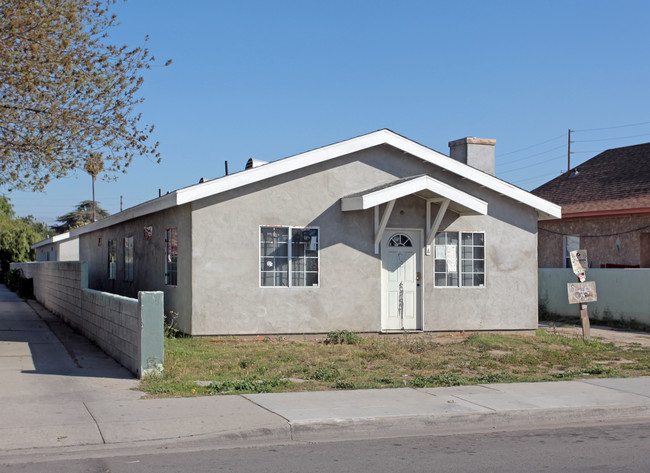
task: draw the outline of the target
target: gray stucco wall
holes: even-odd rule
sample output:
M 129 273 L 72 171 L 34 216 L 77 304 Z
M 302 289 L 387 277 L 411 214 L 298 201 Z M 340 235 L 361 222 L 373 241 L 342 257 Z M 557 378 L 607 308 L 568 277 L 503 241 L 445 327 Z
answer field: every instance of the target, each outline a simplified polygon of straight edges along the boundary
M 191 218 L 189 205 L 164 210 L 144 217 L 136 218 L 96 231 L 80 235 L 79 240 L 80 259 L 88 263 L 88 284 L 89 288 L 136 298 L 139 291 L 160 291 L 164 293 L 165 314 L 174 313 L 176 327 L 187 333 L 191 333 L 191 295 L 192 291 L 191 260 L 192 243 L 191 236 Z M 166 228 L 178 228 L 178 284 L 175 286 L 165 285 Z M 133 236 L 134 242 L 134 256 L 133 281 L 124 281 L 124 237 Z M 117 265 L 116 278 L 112 281 L 108 276 L 108 242 L 111 238 L 117 240 Z M 151 226 L 153 231 L 149 239 L 144 237 L 144 226 Z
M 448 211 L 440 230 L 459 231 L 484 231 L 486 242 L 486 288 L 433 288 L 433 256 L 423 256 L 422 293 L 423 298 L 421 327 L 425 330 L 531 330 L 537 327 L 537 216 L 534 210 L 435 167 L 389 146 L 380 146 L 194 202 L 192 206 L 192 318 L 192 333 L 197 335 L 214 334 L 289 333 L 322 332 L 338 329 L 373 332 L 381 330 L 381 256 L 374 253 L 374 210 L 341 212 L 341 197 L 381 185 L 400 177 L 426 174 L 489 202 L 489 216 L 459 216 Z M 314 226 L 320 227 L 320 287 L 261 288 L 259 280 L 259 225 Z M 426 219 L 425 201 L 413 195 L 397 201 L 387 228 L 422 229 L 423 237 Z

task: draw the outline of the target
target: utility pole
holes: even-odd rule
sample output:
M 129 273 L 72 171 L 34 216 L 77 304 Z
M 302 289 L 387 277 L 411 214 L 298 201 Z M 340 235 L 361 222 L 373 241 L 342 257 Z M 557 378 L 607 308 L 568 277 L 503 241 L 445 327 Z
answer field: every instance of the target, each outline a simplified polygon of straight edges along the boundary
M 574 130 L 568 129 L 568 153 L 567 157 L 568 161 L 567 168 L 567 173 L 569 172 L 571 168 L 571 164 L 570 160 L 572 152 L 571 151 L 571 143 L 575 142 L 571 141 L 571 133 L 576 131 Z
M 92 197 L 93 201 L 92 206 L 92 221 L 96 223 L 96 213 L 95 192 L 95 185 L 96 175 L 92 174 L 94 175 L 91 175 L 92 179 Z
M 124 211 L 123 210 L 123 197 L 124 196 L 120 195 L 120 212 Z

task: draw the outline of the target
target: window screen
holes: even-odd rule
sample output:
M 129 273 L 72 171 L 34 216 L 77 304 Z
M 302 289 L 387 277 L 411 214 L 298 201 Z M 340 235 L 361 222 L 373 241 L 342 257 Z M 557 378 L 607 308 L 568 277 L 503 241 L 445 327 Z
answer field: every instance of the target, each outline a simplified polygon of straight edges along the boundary
M 564 243 L 565 249 L 564 260 L 565 264 L 564 268 L 572 268 L 571 260 L 570 259 L 570 255 L 571 251 L 576 251 L 580 249 L 580 237 L 575 235 L 567 235 L 564 237 L 565 241 Z

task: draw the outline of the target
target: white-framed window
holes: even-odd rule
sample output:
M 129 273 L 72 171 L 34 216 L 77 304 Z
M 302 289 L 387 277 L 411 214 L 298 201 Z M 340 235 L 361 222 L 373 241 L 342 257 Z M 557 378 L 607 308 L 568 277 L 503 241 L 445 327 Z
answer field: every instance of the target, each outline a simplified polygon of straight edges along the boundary
M 133 281 L 133 275 L 134 253 L 134 236 L 129 236 L 124 238 L 124 281 L 128 282 Z
M 260 226 L 260 287 L 319 287 L 319 227 L 264 226 Z
M 117 252 L 117 240 L 113 239 L 108 239 L 108 271 L 109 279 L 113 280 L 116 279 Z
M 177 285 L 177 274 L 178 252 L 178 241 L 177 228 L 168 228 L 166 231 L 166 248 L 165 271 L 165 284 L 175 286 Z
M 572 268 L 571 260 L 570 259 L 570 255 L 571 251 L 576 251 L 580 249 L 580 239 L 579 235 L 564 235 L 564 268 Z
M 485 232 L 439 232 L 435 238 L 434 283 L 436 287 L 485 287 Z

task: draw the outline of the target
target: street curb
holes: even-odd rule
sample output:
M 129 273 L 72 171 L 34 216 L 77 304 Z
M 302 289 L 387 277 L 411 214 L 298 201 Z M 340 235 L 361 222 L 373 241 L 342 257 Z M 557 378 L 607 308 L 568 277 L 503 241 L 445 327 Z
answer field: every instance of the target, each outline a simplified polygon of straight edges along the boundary
M 321 421 L 300 421 L 277 426 L 265 427 L 143 440 L 71 445 L 56 447 L 37 447 L 0 450 L 0 462 L 10 463 L 23 463 L 20 459 L 35 455 L 70 457 L 85 457 L 84 451 L 95 457 L 102 457 L 109 451 L 122 448 L 181 448 L 188 442 L 206 442 L 220 448 L 227 448 L 320 441 L 381 438 L 405 436 L 450 435 L 481 431 L 516 430 L 520 428 L 534 428 L 538 429 L 610 422 L 650 421 L 650 404 L 581 408 L 562 408 L 515 410 L 484 413 L 474 413 L 361 418 L 353 419 L 336 419 Z
M 650 419 L 650 405 L 640 404 L 636 405 L 584 408 L 577 409 L 569 408 L 534 409 L 503 411 L 483 413 L 447 414 L 439 415 L 343 419 L 336 419 L 324 421 L 300 421 L 291 424 L 292 440 L 299 441 L 310 441 L 330 439 L 334 437 L 338 439 L 349 438 L 368 438 L 405 435 L 427 435 L 439 433 L 450 434 L 470 430 L 485 430 L 534 426 L 539 427 L 621 420 Z

